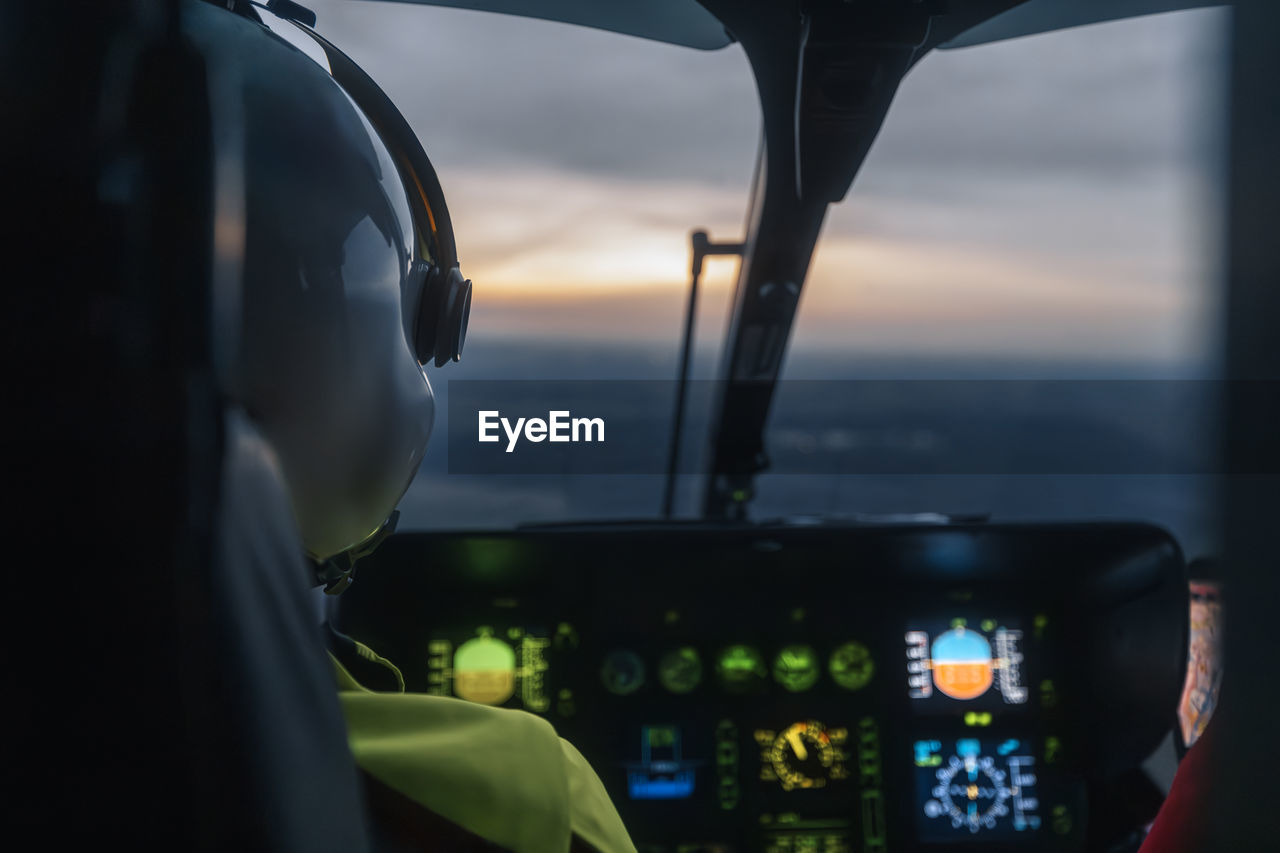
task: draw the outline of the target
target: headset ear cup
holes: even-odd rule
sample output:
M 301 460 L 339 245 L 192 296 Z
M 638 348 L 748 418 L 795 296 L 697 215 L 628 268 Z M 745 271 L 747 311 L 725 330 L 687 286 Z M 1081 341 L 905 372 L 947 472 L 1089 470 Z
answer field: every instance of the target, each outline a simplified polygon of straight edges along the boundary
M 425 364 L 432 360 L 437 368 L 451 361 L 459 361 L 465 341 L 470 312 L 472 285 L 471 281 L 464 278 L 456 265 L 444 274 L 435 266 L 429 270 L 425 279 L 415 329 L 415 349 L 419 362 Z
M 469 319 L 472 285 L 470 280 L 464 279 L 458 267 L 453 267 L 445 278 L 441 291 L 437 319 L 434 354 L 436 367 L 440 367 L 451 361 L 460 361 Z

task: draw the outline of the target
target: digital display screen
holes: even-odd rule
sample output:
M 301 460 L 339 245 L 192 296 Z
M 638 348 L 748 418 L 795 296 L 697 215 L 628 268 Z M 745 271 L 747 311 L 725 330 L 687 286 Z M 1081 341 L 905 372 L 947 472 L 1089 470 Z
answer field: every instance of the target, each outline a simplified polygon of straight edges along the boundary
M 538 713 L 546 713 L 553 708 L 552 695 L 548 682 L 551 655 L 566 648 L 573 628 L 563 623 L 553 633 L 535 627 L 482 625 L 470 632 L 460 631 L 429 639 L 427 653 L 427 694 L 432 695 L 452 696 L 485 705 L 515 707 Z
M 917 794 L 915 820 L 919 839 L 926 841 L 984 840 L 1005 841 L 1025 837 L 1040 829 L 1041 823 L 1036 786 L 1036 763 L 1031 742 L 1016 738 L 963 738 L 957 739 L 918 740 L 913 744 Z
M 905 645 L 908 693 L 913 702 L 923 705 L 990 707 L 1026 704 L 1029 695 L 1023 672 L 1022 631 L 1016 623 L 992 619 L 970 620 L 959 618 L 947 622 L 927 623 L 914 626 L 905 633 Z
M 681 727 L 674 725 L 647 725 L 640 728 L 640 760 L 629 765 L 627 769 L 627 788 L 629 797 L 634 800 L 687 799 L 693 795 L 695 784 L 695 763 L 683 759 L 682 736 Z

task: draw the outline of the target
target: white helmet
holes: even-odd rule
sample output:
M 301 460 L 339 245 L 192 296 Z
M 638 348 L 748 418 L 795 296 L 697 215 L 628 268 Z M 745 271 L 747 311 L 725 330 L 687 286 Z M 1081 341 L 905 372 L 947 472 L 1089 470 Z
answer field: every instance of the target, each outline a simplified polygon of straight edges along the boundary
M 215 350 L 224 352 L 221 376 L 225 392 L 251 415 L 279 455 L 306 551 L 320 563 L 356 548 L 383 530 L 421 462 L 434 417 L 433 394 L 422 365 L 431 360 L 438 366 L 460 357 L 469 311 L 471 285 L 459 273 L 449 215 L 435 173 L 410 128 L 383 92 L 348 58 L 307 29 L 328 58 L 328 70 L 255 20 L 196 2 L 185 17 L 187 31 L 208 56 L 210 78 L 221 82 L 223 101 L 238 105 L 238 116 L 214 108 L 215 163 L 241 160 L 243 204 L 243 275 L 215 284 Z

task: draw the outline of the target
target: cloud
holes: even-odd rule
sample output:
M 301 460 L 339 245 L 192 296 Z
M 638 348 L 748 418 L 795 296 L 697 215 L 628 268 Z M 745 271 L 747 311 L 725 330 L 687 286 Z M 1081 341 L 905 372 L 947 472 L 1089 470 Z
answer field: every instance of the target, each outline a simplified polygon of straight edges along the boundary
M 671 180 L 642 182 L 529 168 L 482 171 L 463 168 L 450 178 L 451 214 L 461 240 L 467 247 L 462 259 L 470 276 L 483 277 L 489 286 L 506 293 L 529 292 L 560 295 L 657 284 L 677 285 L 687 279 L 689 264 L 689 232 L 695 223 L 719 234 L 740 235 L 748 195 L 746 187 L 709 188 Z
M 1228 9 L 1206 9 L 1108 23 L 966 49 L 933 52 L 907 75 L 868 163 L 867 177 L 873 181 L 872 164 L 876 172 L 959 173 L 981 180 L 1008 179 L 1019 174 L 1067 173 L 1087 179 L 1106 179 L 1151 169 L 1198 168 L 1219 144 Z
M 638 179 L 675 178 L 739 187 L 750 180 L 758 140 L 759 116 L 753 81 L 740 47 L 707 52 L 562 24 L 492 14 L 405 4 L 327 1 L 315 4 L 319 30 L 357 61 L 393 98 L 442 169 L 508 164 Z

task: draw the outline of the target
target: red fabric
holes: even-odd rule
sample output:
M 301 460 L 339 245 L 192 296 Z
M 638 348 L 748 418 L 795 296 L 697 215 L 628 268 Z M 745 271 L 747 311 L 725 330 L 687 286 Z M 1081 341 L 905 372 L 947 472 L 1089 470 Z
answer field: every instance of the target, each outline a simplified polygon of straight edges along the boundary
M 1211 721 L 1202 736 L 1187 753 L 1179 765 L 1169 793 L 1154 822 L 1151 830 L 1138 853 L 1199 853 L 1211 849 L 1209 834 L 1209 812 L 1207 794 L 1210 773 L 1208 756 L 1213 749 L 1212 742 L 1214 727 Z

